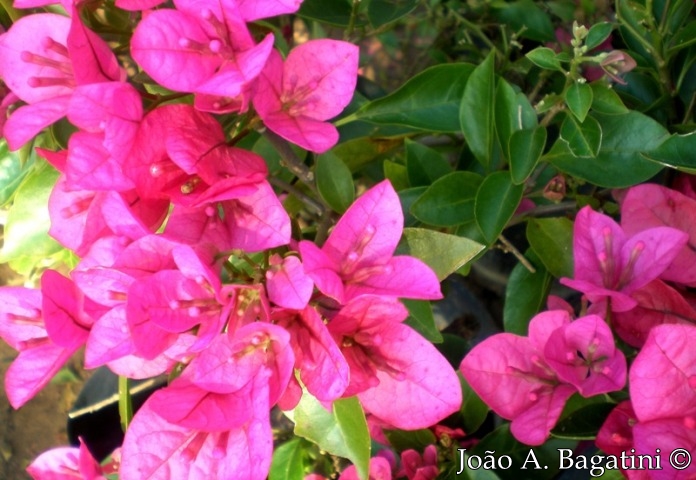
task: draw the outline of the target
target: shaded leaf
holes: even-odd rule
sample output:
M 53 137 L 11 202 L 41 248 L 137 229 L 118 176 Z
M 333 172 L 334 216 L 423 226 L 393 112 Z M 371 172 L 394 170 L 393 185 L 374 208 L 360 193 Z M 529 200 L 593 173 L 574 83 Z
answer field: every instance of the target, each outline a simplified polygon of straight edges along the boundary
M 331 208 L 337 212 L 342 214 L 353 203 L 355 196 L 355 189 L 351 172 L 342 160 L 332 153 L 329 152 L 318 157 L 316 166 L 315 175 L 317 187 L 322 197 Z
M 517 131 L 512 134 L 508 147 L 508 156 L 510 163 L 510 174 L 514 184 L 523 184 L 534 170 L 543 152 L 546 142 L 547 135 L 545 127 L 538 126 L 532 129 L 526 129 Z
M 523 265 L 519 263 L 514 267 L 509 277 L 505 293 L 505 299 L 503 315 L 503 320 L 505 331 L 511 333 L 526 336 L 528 332 L 528 325 L 533 316 L 543 309 L 551 283 L 551 277 L 535 253 L 531 249 L 526 252 L 525 256 L 535 268 L 536 272 L 532 273 Z
M 435 181 L 411 206 L 411 213 L 419 220 L 430 225 L 441 226 L 452 226 L 467 222 L 474 218 L 474 203 L 477 191 L 483 179 L 480 175 L 470 172 L 457 171 L 444 176 Z
M 419 451 L 423 451 L 423 449 L 429 445 L 435 444 L 437 440 L 431 430 L 427 429 L 411 430 L 413 431 L 393 430 L 385 429 L 384 433 L 392 447 L 399 453 L 405 450 L 412 449 Z
M 647 157 L 663 164 L 678 168 L 692 169 L 696 169 L 696 157 L 694 153 L 696 150 L 696 132 L 685 135 L 680 135 L 674 134 L 668 138 L 661 144 L 657 148 L 646 153 Z
M 580 408 L 561 420 L 551 432 L 554 437 L 575 440 L 594 440 L 598 432 L 609 414 L 617 405 L 613 403 L 595 403 Z
M 624 114 L 629 112 L 628 108 L 623 103 L 621 99 L 614 89 L 610 88 L 602 82 L 595 82 L 590 84 L 593 94 L 591 109 L 595 112 L 608 115 L 615 114 Z
M 430 302 L 428 301 L 423 301 L 407 299 L 400 300 L 405 305 L 409 312 L 409 317 L 403 322 L 410 326 L 428 340 L 433 343 L 441 343 L 443 340 L 442 336 L 436 326 Z
M 475 216 L 477 224 L 488 244 L 493 244 L 502 232 L 519 205 L 524 189 L 523 185 L 514 185 L 507 171 L 499 171 L 487 176 L 481 184 L 477 192 L 475 202 Z
M 347 26 L 350 21 L 352 8 L 350 3 L 346 0 L 334 0 L 327 2 L 324 0 L 304 0 L 297 14 L 302 17 L 327 23 L 343 27 Z
M 532 249 L 541 262 L 552 275 L 558 277 L 573 277 L 573 258 L 572 254 L 573 222 L 566 218 L 553 218 L 531 219 L 527 224 L 526 235 Z
M 464 90 L 459 116 L 462 130 L 468 146 L 478 161 L 486 168 L 490 165 L 493 151 L 494 124 L 495 72 L 495 56 L 492 51 L 487 57 L 471 74 Z
M 461 409 L 461 414 L 464 430 L 467 435 L 473 434 L 478 430 L 485 420 L 490 410 L 486 404 L 470 386 L 462 374 L 458 372 L 459 377 L 462 384 L 463 392 L 463 401 Z
M 371 25 L 376 28 L 396 20 L 413 11 L 418 4 L 418 0 L 371 0 L 368 5 L 367 11 L 367 15 Z
M 406 152 L 406 162 L 409 182 L 411 187 L 424 186 L 428 186 L 441 177 L 451 172 L 452 168 L 439 152 L 419 143 L 407 139 L 405 142 Z
M 561 140 L 565 142 L 573 155 L 580 158 L 596 157 L 600 149 L 602 138 L 602 132 L 601 127 L 597 121 L 593 118 L 589 117 L 581 124 L 573 117 L 568 115 L 561 126 L 560 135 Z

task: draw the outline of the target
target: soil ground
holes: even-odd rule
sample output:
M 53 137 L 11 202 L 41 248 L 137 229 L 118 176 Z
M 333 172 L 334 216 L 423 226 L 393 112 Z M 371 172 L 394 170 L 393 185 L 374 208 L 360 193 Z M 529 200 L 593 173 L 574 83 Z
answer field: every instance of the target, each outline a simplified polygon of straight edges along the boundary
M 38 395 L 17 411 L 11 407 L 4 392 L 4 387 L 0 388 L 0 480 L 25 480 L 31 478 L 24 470 L 39 454 L 51 448 L 68 445 L 66 427 L 67 413 L 79 392 L 82 382 L 49 383 Z M 4 386 L 5 373 L 17 353 L 0 340 L 0 380 Z M 0 265 L 0 285 L 6 284 L 12 274 L 5 265 Z

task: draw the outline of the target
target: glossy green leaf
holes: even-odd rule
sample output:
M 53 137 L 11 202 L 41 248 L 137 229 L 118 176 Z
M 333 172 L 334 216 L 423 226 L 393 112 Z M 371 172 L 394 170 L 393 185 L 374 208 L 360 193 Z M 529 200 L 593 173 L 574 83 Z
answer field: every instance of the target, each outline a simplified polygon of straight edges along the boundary
M 419 143 L 407 139 L 405 142 L 406 152 L 406 162 L 409 182 L 412 187 L 421 186 L 429 186 L 437 179 L 451 172 L 452 168 L 439 152 Z
M 601 22 L 594 25 L 590 28 L 587 36 L 585 40 L 585 45 L 588 50 L 592 50 L 598 46 L 606 40 L 612 32 L 613 26 L 610 22 Z
M 368 476 L 371 442 L 364 411 L 356 397 L 342 398 L 333 402 L 332 412 L 327 411 L 321 403 L 307 391 L 303 391 L 302 397 L 298 405 L 292 412 L 292 417 L 295 424 L 294 433 L 315 443 L 322 449 L 334 455 L 346 458 L 354 464 L 362 480 L 367 480 Z
M 616 114 L 623 114 L 628 113 L 628 109 L 614 89 L 611 88 L 602 82 L 593 82 L 590 86 L 592 90 L 593 96 L 591 109 L 597 113 L 609 115 Z
M 436 437 L 430 429 L 422 429 L 409 431 L 385 429 L 384 433 L 392 447 L 399 453 L 409 449 L 413 449 L 422 452 L 427 446 L 435 444 L 437 441 Z
M 402 303 L 405 305 L 409 312 L 409 316 L 404 322 L 415 330 L 432 343 L 441 343 L 443 339 L 441 334 L 437 328 L 434 319 L 431 305 L 429 301 L 423 301 L 406 299 L 402 299 Z
M 657 148 L 646 153 L 647 157 L 662 163 L 677 168 L 696 169 L 696 132 L 685 135 L 680 135 L 674 134 L 668 138 L 661 144 Z
M 339 213 L 343 213 L 353 202 L 355 197 L 355 187 L 353 181 L 352 173 L 341 159 L 329 151 L 328 153 L 318 156 L 315 171 L 316 184 L 320 194 L 327 204 L 334 210 Z
M 524 255 L 537 270 L 533 273 L 521 263 L 517 264 L 510 274 L 505 293 L 505 300 L 503 314 L 504 331 L 524 336 L 528 335 L 528 324 L 532 317 L 542 310 L 545 304 L 551 282 L 551 277 L 534 251 L 530 249 Z
M 418 4 L 418 0 L 370 0 L 367 10 L 367 15 L 371 25 L 375 28 L 385 25 L 398 19 L 414 10 Z
M 556 52 L 550 48 L 546 47 L 538 47 L 524 55 L 530 60 L 530 61 L 539 67 L 547 70 L 564 71 L 559 60 L 556 55 Z
M 485 420 L 490 410 L 486 403 L 474 391 L 460 372 L 458 372 L 458 376 L 462 384 L 463 392 L 463 402 L 460 410 L 464 431 L 468 434 L 473 434 L 479 429 Z
M 617 405 L 613 403 L 597 403 L 585 406 L 575 411 L 559 422 L 551 432 L 554 437 L 575 440 L 594 440 L 599 430 L 609 414 Z
M 520 37 L 542 42 L 548 42 L 555 41 L 554 27 L 547 12 L 542 9 L 537 3 L 531 0 L 521 0 L 509 2 L 498 2 L 494 5 L 499 8 L 494 11 L 499 21 L 510 28 L 513 32 L 519 32 Z
M 420 259 L 432 268 L 440 281 L 473 259 L 479 252 L 483 250 L 484 246 L 469 239 L 428 229 L 416 228 L 405 228 L 400 242 L 396 252 L 401 255 L 410 255 Z
M 305 466 L 306 448 L 305 441 L 300 438 L 295 438 L 276 448 L 273 453 L 272 461 L 269 473 L 269 480 L 303 480 L 305 475 Z
M 566 142 L 560 141 L 556 142 L 550 151 L 541 158 L 552 162 L 559 170 L 599 186 L 609 188 L 621 188 L 637 184 L 650 178 L 659 172 L 662 166 L 643 157 L 643 153 L 652 151 L 667 138 L 668 132 L 663 126 L 651 118 L 636 111 L 632 111 L 624 115 L 594 115 L 599 122 L 602 132 L 602 142 L 597 156 L 579 159 L 573 153 Z
M 429 131 L 444 132 L 455 132 L 460 131 L 459 108 L 464 88 L 471 73 L 475 67 L 465 63 L 455 63 L 434 66 L 419 73 L 390 95 L 366 104 L 355 113 L 356 118 L 376 123 L 401 125 Z
M 587 117 L 583 123 L 579 123 L 573 116 L 567 115 L 561 126 L 560 133 L 560 141 L 565 142 L 571 153 L 574 157 L 583 158 L 592 158 L 598 155 L 602 140 L 602 131 L 599 122 L 592 117 Z
M 495 129 L 494 120 L 495 78 L 495 55 L 491 52 L 481 64 L 477 66 L 471 74 L 464 90 L 459 116 L 462 130 L 466 141 L 475 158 L 486 168 L 490 165 L 492 159 Z
M 538 126 L 532 129 L 525 129 L 514 132 L 511 137 L 508 146 L 508 156 L 510 164 L 510 174 L 514 184 L 523 184 L 534 170 L 542 154 L 546 144 L 547 135 L 545 127 Z
M 43 164 L 42 166 L 32 171 L 22 183 L 16 192 L 14 202 L 8 213 L 4 234 L 4 244 L 0 254 L 0 263 L 11 261 L 24 257 L 31 261 L 38 261 L 61 250 L 61 246 L 47 234 L 51 224 L 48 211 L 48 198 L 59 175 L 57 171 L 47 164 Z
M 304 0 L 298 12 L 298 15 L 305 18 L 344 27 L 349 24 L 352 10 L 351 3 L 347 0 L 333 0 L 329 1 L 323 0 Z
M 532 219 L 527 223 L 526 235 L 532 249 L 541 262 L 552 275 L 558 278 L 565 277 L 573 277 L 573 254 L 572 250 L 573 234 L 573 222 L 563 217 Z
M 568 107 L 571 112 L 580 123 L 584 122 L 588 112 L 592 103 L 593 95 L 592 87 L 585 83 L 574 82 L 567 90 L 565 94 L 565 100 Z
M 481 184 L 477 192 L 475 202 L 475 216 L 478 227 L 489 245 L 493 244 L 504 229 L 519 205 L 524 189 L 523 185 L 514 185 L 507 171 L 499 171 L 487 176 Z
M 425 223 L 436 226 L 454 226 L 472 220 L 474 216 L 474 202 L 478 188 L 482 180 L 481 176 L 472 172 L 457 171 L 444 176 L 435 181 L 413 204 L 410 211 L 417 219 Z
M 497 135 L 500 144 L 504 147 L 508 145 L 510 138 L 514 132 L 522 129 L 533 128 L 538 124 L 537 115 L 534 109 L 525 95 L 520 92 L 515 92 L 514 88 L 504 79 L 499 79 L 496 91 L 494 116 Z M 508 154 L 506 148 L 504 154 Z

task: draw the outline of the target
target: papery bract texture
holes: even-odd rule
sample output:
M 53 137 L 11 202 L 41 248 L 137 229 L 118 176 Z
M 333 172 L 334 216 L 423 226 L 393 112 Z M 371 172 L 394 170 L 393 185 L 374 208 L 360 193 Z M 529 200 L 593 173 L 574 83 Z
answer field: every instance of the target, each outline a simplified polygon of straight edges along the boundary
M 407 429 L 425 428 L 438 422 L 459 409 L 462 401 L 460 384 L 457 375 L 449 363 L 435 347 L 412 328 L 402 323 L 407 315 L 406 309 L 396 299 L 367 295 L 363 295 L 350 302 L 327 325 L 351 368 L 351 383 L 344 396 L 356 394 L 366 411 L 398 428 Z
M 420 299 L 438 299 L 442 296 L 437 278 L 432 270 L 420 260 L 410 257 L 393 255 L 403 230 L 403 215 L 399 198 L 389 181 L 383 181 L 370 189 L 351 205 L 336 225 L 322 248 L 308 241 L 302 241 L 299 246 L 305 271 L 312 279 L 321 292 L 342 304 L 363 294 L 369 294 Z
M 622 227 L 630 236 L 646 229 L 661 226 L 666 226 L 676 228 L 688 234 L 689 238 L 688 244 L 683 247 L 673 261 L 660 276 L 664 279 L 691 286 L 696 286 L 696 253 L 693 248 L 696 243 L 696 226 L 692 220 L 696 215 L 696 201 L 674 190 L 656 184 L 645 184 L 632 187 L 625 196 L 621 205 Z

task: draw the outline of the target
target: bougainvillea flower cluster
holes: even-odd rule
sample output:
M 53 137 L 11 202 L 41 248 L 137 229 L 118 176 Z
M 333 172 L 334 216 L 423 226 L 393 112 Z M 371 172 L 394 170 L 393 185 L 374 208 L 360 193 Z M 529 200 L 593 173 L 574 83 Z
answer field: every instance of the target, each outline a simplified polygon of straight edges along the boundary
M 121 478 L 266 478 L 274 449 L 269 410 L 277 405 L 292 410 L 304 394 L 316 397 L 330 410 L 335 399 L 356 396 L 370 417 L 400 429 L 426 428 L 459 409 L 462 393 L 455 371 L 432 345 L 403 322 L 409 314 L 398 298 L 441 299 L 439 280 L 426 264 L 410 256 L 392 256 L 404 228 L 399 196 L 386 180 L 370 188 L 346 211 L 323 246 L 291 240 L 291 220 L 268 179 L 268 166 L 261 156 L 232 144 L 219 114 L 235 113 L 312 152 L 323 153 L 338 142 L 338 130 L 329 122 L 350 103 L 357 80 L 358 48 L 350 43 L 328 39 L 308 41 L 283 54 L 274 47 L 274 33 L 258 34 L 249 22 L 298 10 L 300 1 L 225 0 L 197 2 L 177 1 L 170 7 L 144 11 L 130 41 L 131 64 L 126 68 L 107 42 L 84 25 L 79 6 L 69 6 L 70 17 L 54 13 L 28 14 L 0 37 L 0 74 L 8 89 L 6 102 L 21 102 L 3 126 L 10 149 L 17 149 L 64 116 L 74 129 L 64 150 L 41 152 L 61 174 L 49 199 L 50 235 L 81 258 L 69 274 L 46 270 L 39 289 L 8 287 L 1 288 L 0 336 L 21 353 L 7 372 L 5 388 L 15 409 L 30 400 L 77 350 L 83 347 L 87 369 L 105 365 L 117 374 L 134 379 L 170 374 L 171 383 L 151 396 L 129 424 L 117 466 Z M 28 469 L 36 479 L 66 474 L 98 479 L 111 472 L 96 464 L 83 445 L 78 449 L 57 449 L 40 456 Z M 133 68 L 172 92 L 172 97 L 192 95 L 192 103 L 159 103 L 133 79 Z M 135 11 L 156 7 L 160 2 L 122 1 L 120 7 Z M 248 263 L 248 270 L 227 271 L 234 259 Z

